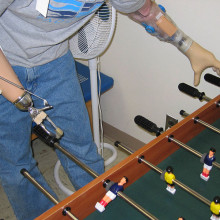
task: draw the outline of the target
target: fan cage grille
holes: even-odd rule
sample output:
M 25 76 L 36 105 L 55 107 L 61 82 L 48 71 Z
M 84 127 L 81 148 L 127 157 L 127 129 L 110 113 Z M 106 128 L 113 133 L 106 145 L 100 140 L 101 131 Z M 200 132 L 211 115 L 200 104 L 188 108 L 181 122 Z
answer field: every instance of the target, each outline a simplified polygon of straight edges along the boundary
M 79 30 L 70 40 L 70 48 L 72 52 L 74 57 L 80 59 L 91 59 L 97 57 L 102 54 L 107 47 L 112 37 L 114 31 L 115 19 L 115 13 L 114 9 L 110 4 L 109 2 L 105 2 L 88 22 L 81 28 Z

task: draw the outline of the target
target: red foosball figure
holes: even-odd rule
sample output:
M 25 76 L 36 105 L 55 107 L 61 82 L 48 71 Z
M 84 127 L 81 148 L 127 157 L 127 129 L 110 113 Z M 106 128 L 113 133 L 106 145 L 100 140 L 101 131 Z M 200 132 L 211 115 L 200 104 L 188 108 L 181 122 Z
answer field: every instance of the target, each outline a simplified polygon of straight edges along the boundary
M 116 198 L 117 194 L 119 191 L 123 191 L 124 189 L 124 184 L 128 182 L 128 178 L 124 176 L 120 181 L 121 182 L 115 183 L 111 186 L 109 190 L 105 195 L 101 201 L 96 203 L 95 207 L 99 212 L 103 212 L 105 209 L 105 208 L 108 204 L 110 202 Z
M 208 181 L 209 177 L 209 174 L 212 168 L 212 164 L 216 159 L 215 155 L 216 151 L 216 149 L 212 147 L 211 147 L 209 151 L 210 152 L 205 155 L 204 160 L 202 157 L 201 161 L 204 162 L 203 170 L 201 174 L 200 175 L 200 176 L 203 180 Z

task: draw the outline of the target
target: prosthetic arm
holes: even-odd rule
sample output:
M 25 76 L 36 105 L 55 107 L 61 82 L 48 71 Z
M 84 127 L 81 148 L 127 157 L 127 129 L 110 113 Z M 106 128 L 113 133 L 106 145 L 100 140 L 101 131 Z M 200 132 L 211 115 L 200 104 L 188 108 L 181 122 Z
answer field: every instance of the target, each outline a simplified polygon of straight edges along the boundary
M 138 10 L 134 12 L 127 14 L 130 18 L 144 26 L 147 32 L 156 37 L 160 40 L 166 42 L 173 44 L 176 47 L 185 55 L 186 55 L 190 62 L 195 74 L 194 77 L 194 85 L 198 85 L 200 80 L 201 75 L 204 70 L 209 67 L 212 67 L 214 71 L 220 74 L 220 63 L 211 52 L 208 51 L 195 42 L 180 29 L 177 26 L 168 15 L 164 7 L 156 4 L 153 0 L 146 0 L 144 5 Z
M 180 51 L 184 53 L 189 49 L 193 42 L 191 38 L 184 34 L 182 30 L 180 30 L 168 15 L 164 7 L 153 2 L 147 0 L 144 6 L 136 12 L 129 14 L 130 17 L 135 20 L 140 22 L 145 28 L 147 32 L 154 36 L 156 36 L 159 40 L 171 43 L 172 44 L 177 47 Z
M 55 135 L 57 139 L 60 139 L 63 134 L 63 131 L 54 124 L 53 122 L 44 111 L 52 108 L 45 99 L 43 99 L 27 90 L 23 87 L 14 71 L 4 55 L 4 54 L 0 48 L 0 87 L 1 93 L 4 97 L 15 105 L 19 110 L 23 111 L 27 111 L 29 112 L 33 122 L 39 127 L 45 131 L 48 135 L 53 136 L 55 136 L 44 126 L 43 121 L 46 120 L 50 123 L 55 130 L 56 131 L 56 135 Z M 33 103 L 30 94 L 35 96 L 43 100 L 44 104 L 45 107 L 40 109 L 33 107 Z

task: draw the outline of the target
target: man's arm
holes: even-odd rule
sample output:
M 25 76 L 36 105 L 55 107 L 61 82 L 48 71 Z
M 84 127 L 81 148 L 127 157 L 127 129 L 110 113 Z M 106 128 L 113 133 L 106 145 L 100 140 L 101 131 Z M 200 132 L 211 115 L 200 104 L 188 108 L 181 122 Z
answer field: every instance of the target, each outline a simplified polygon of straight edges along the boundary
M 14 72 L 11 66 L 7 60 L 0 46 L 0 76 L 1 76 L 19 85 L 20 86 L 22 86 L 18 78 Z M 0 79 L 0 89 L 3 96 L 10 101 L 13 102 L 20 96 L 24 93 L 24 91 L 20 89 L 15 87 L 16 86 L 11 85 L 4 81 Z M 14 0 L 0 0 L 0 17 L 8 7 L 12 4 Z
M 17 76 L 14 72 L 11 66 L 4 55 L 4 54 L 0 48 L 0 76 L 1 76 L 22 87 L 22 86 Z M 2 91 L 2 95 L 11 102 L 14 102 L 20 96 L 24 93 L 24 91 L 4 81 L 0 79 L 0 90 Z
M 194 73 L 194 86 L 199 84 L 202 72 L 207 68 L 212 67 L 214 71 L 220 74 L 220 63 L 215 57 L 212 53 L 205 49 L 195 42 L 181 30 L 177 26 L 167 14 L 163 7 L 159 7 L 154 1 L 148 0 L 111 0 L 113 6 L 117 9 L 127 14 L 131 19 L 140 24 L 144 26 L 147 31 L 152 35 L 157 37 L 159 40 L 167 42 L 172 44 L 178 48 L 184 55 L 186 55 L 190 62 Z M 139 7 L 137 10 L 137 6 Z

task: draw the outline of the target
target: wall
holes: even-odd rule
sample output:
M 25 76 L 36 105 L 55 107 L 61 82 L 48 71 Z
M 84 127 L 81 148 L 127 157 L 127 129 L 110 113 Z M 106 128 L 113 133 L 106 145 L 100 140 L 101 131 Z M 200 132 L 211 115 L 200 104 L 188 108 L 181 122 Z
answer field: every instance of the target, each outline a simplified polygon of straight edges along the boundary
M 146 143 L 155 137 L 139 128 L 134 122 L 134 117 L 139 114 L 144 116 L 156 123 L 159 126 L 165 127 L 166 113 L 181 121 L 182 119 L 178 112 L 182 109 L 189 113 L 194 111 L 206 103 L 205 101 L 201 102 L 182 93 L 178 89 L 179 83 L 184 82 L 193 86 L 193 72 L 187 58 L 177 50 L 174 46 L 160 41 L 147 34 L 143 28 L 127 18 L 125 15 L 118 14 L 117 26 L 114 38 L 110 47 L 107 51 L 101 58 L 101 71 L 106 74 L 114 78 L 114 88 L 102 96 L 101 102 L 104 121 L 138 139 Z M 219 37 L 220 33 L 220 0 L 214 0 L 210 1 L 204 0 L 192 0 L 177 1 L 169 0 L 163 1 L 161 0 L 156 2 L 163 5 L 166 8 L 167 12 L 184 32 L 201 45 L 212 52 L 220 59 L 220 41 Z M 208 83 L 203 78 L 203 74 L 200 85 L 196 88 L 204 93 L 211 98 L 219 95 L 219 88 Z M 208 69 L 203 73 L 210 73 L 215 74 L 212 69 Z

